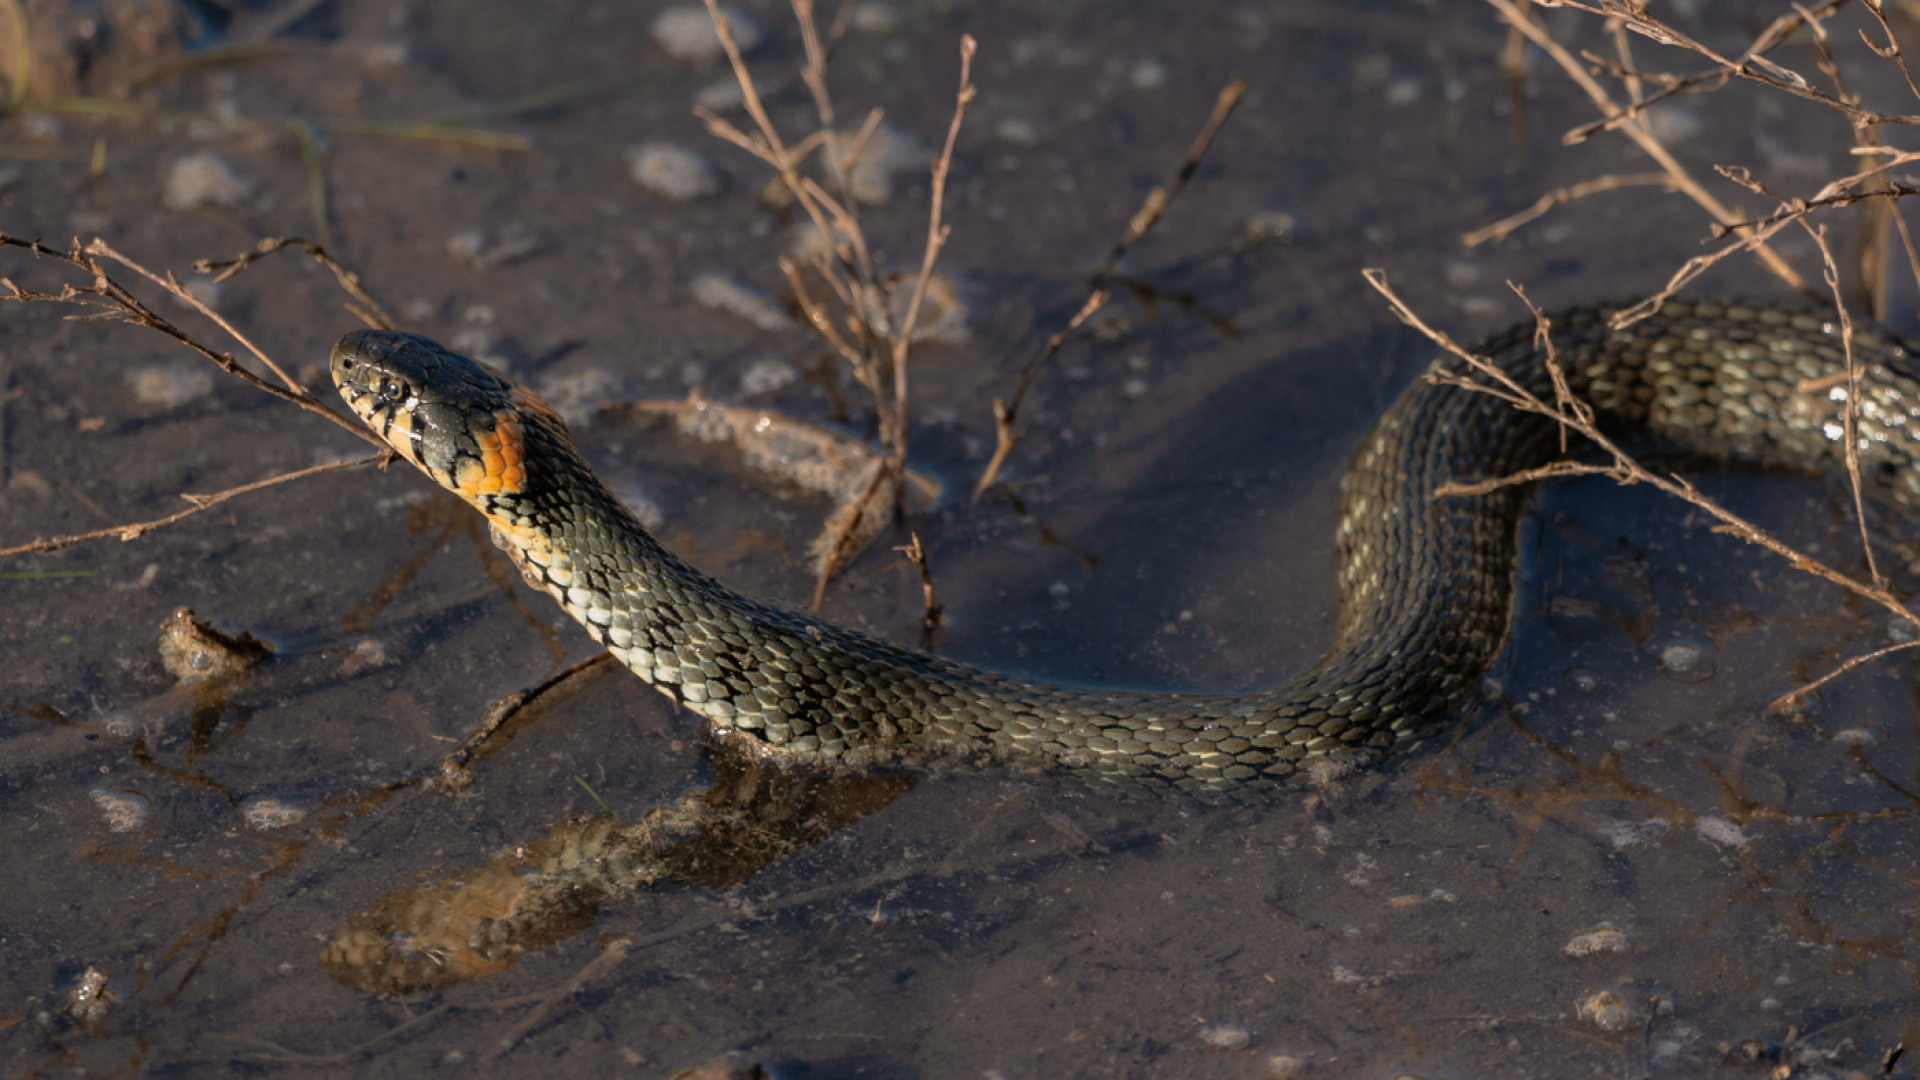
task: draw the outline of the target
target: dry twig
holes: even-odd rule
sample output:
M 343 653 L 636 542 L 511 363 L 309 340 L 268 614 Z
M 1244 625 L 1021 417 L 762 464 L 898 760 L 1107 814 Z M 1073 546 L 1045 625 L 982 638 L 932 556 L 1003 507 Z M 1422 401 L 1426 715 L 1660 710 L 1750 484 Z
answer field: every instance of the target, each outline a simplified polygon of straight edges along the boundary
M 910 544 L 895 548 L 917 569 L 923 592 L 923 613 L 921 621 L 923 633 L 923 648 L 932 651 L 935 631 L 944 623 L 943 605 L 936 602 L 932 573 L 923 543 L 917 533 L 910 533 Z
M 1091 316 L 1104 307 L 1111 295 L 1107 287 L 1124 256 L 1160 222 L 1169 206 L 1196 173 L 1210 145 L 1249 89 L 1245 80 L 1235 79 L 1220 90 L 1211 113 L 1170 180 L 1152 189 L 1130 219 L 1126 230 L 1091 276 L 1088 297 L 1064 327 L 1051 336 L 1039 356 L 1023 368 L 1014 392 L 1009 399 L 995 398 L 996 449 L 974 486 L 973 498 L 976 502 L 997 480 L 1000 469 L 1022 437 L 1013 430 L 1021 404 L 1042 370 L 1065 343 Z
M 1428 381 L 1498 398 L 1521 411 L 1545 417 L 1592 443 L 1607 459 L 1605 466 L 1565 461 L 1515 474 L 1469 484 L 1445 484 L 1434 492 L 1436 497 L 1480 494 L 1553 476 L 1605 474 L 1623 485 L 1644 484 L 1702 509 L 1722 524 L 1716 529 L 1771 551 L 1798 570 L 1817 576 L 1876 604 L 1905 621 L 1920 625 L 1920 619 L 1876 575 L 1871 582 L 1860 582 L 1795 549 L 1706 496 L 1682 476 L 1653 474 L 1597 427 L 1590 408 L 1567 395 L 1544 317 L 1516 286 L 1515 290 L 1535 314 L 1545 362 L 1553 376 L 1559 402 L 1548 404 L 1486 358 L 1461 347 L 1446 334 L 1430 326 L 1396 295 L 1382 269 L 1363 269 L 1363 277 L 1386 301 L 1396 317 L 1466 365 L 1466 372 L 1438 369 L 1428 374 Z
M 1511 26 L 1545 51 L 1586 94 L 1603 115 L 1628 136 L 1662 168 L 1676 186 L 1721 223 L 1738 229 L 1738 215 L 1700 185 L 1654 135 L 1640 113 L 1644 102 L 1632 111 L 1621 108 L 1577 60 L 1513 0 L 1487 0 Z M 1769 270 L 1801 294 L 1812 295 L 1803 277 L 1763 242 L 1765 237 L 1753 232 L 1748 246 Z M 1575 0 L 1560 0 L 1571 6 L 1586 7 Z
M 182 493 L 192 507 L 157 519 L 122 524 L 82 533 L 42 538 L 0 550 L 0 557 L 57 550 L 91 540 L 117 536 L 125 542 L 172 524 L 236 496 L 321 473 L 392 460 L 393 452 L 361 425 L 330 410 L 227 322 L 198 300 L 169 273 L 163 277 L 118 252 L 98 238 L 84 248 L 77 244 L 63 252 L 0 232 L 0 247 L 14 246 L 79 269 L 93 278 L 89 285 L 64 284 L 58 293 L 43 293 L 24 289 L 8 278 L 0 277 L 1 299 L 68 304 L 88 310 L 86 314 L 67 316 L 72 321 L 115 321 L 132 323 L 162 333 L 205 357 L 230 374 L 264 392 L 322 416 L 377 447 L 376 452 L 366 457 L 300 469 L 211 494 Z M 116 260 L 196 308 L 250 350 L 287 385 L 277 387 L 239 364 L 231 355 L 213 350 L 160 316 L 107 274 L 101 263 L 102 258 Z

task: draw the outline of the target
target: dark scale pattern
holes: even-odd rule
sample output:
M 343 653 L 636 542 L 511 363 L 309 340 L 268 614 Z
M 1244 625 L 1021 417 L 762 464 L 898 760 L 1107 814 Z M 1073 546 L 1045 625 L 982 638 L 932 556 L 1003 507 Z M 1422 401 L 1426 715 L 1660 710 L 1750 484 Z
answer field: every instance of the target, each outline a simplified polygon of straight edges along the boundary
M 1555 426 L 1489 397 L 1416 381 L 1387 412 L 1350 460 L 1338 536 L 1344 604 L 1334 647 L 1315 668 L 1276 688 L 1240 694 L 1159 694 L 1066 687 L 983 670 L 743 597 L 663 550 L 581 461 L 559 419 L 529 395 L 425 339 L 362 330 L 335 348 L 334 379 L 357 412 L 439 482 L 459 491 L 459 463 L 502 441 L 498 430 L 517 424 L 526 478 L 517 490 L 466 495 L 494 521 L 495 536 L 527 573 L 642 678 L 707 719 L 714 735 L 777 759 L 858 763 L 901 754 L 960 752 L 1035 759 L 1142 786 L 1232 794 L 1289 779 L 1315 758 L 1362 760 L 1418 742 L 1454 714 L 1501 649 L 1510 614 L 1515 525 L 1525 495 L 1515 488 L 1477 497 L 1431 498 L 1439 483 L 1499 477 L 1558 457 Z M 1557 351 L 1573 385 L 1613 430 L 1645 429 L 1678 451 L 1823 469 L 1839 467 L 1844 385 L 1800 394 L 1795 386 L 1843 368 L 1839 333 L 1818 315 L 1762 303 L 1684 300 L 1623 331 L 1606 327 L 1607 306 L 1575 309 L 1553 315 Z M 1863 328 L 1854 341 L 1864 387 L 1860 431 L 1863 465 L 1891 473 L 1896 500 L 1920 503 L 1920 470 L 1910 469 L 1920 417 L 1920 385 L 1905 347 L 1879 330 Z M 1528 323 L 1490 339 L 1479 350 L 1547 400 L 1552 392 Z

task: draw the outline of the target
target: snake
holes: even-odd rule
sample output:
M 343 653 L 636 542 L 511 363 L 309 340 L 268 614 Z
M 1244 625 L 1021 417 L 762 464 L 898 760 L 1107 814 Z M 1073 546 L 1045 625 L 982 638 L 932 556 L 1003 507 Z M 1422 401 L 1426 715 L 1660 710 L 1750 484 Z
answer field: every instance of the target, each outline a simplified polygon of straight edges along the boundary
M 1158 692 L 1068 685 L 984 668 L 841 626 L 817 615 L 744 596 L 667 551 L 585 462 L 560 415 L 526 387 L 426 337 L 389 330 L 354 330 L 331 350 L 330 375 L 351 410 L 402 457 L 477 509 L 520 570 L 641 679 L 702 718 L 712 740 L 775 765 L 851 766 L 952 756 L 1020 760 L 1130 787 L 1225 797 L 1334 775 L 1432 741 L 1457 719 L 1504 648 L 1514 608 L 1517 531 L 1529 492 L 1520 484 L 1442 496 L 1440 486 L 1514 476 L 1562 456 L 1561 427 L 1553 418 L 1513 407 L 1510 392 L 1478 393 L 1447 384 L 1445 356 L 1407 386 L 1361 441 L 1344 470 L 1336 539 L 1341 603 L 1333 644 L 1318 664 L 1278 685 L 1231 693 Z M 1832 472 L 1845 467 L 1848 397 L 1856 393 L 1857 464 L 1876 493 L 1905 505 L 1920 504 L 1920 368 L 1892 332 L 1862 323 L 1846 334 L 1834 313 L 1761 301 L 1677 297 L 1631 325 L 1614 325 L 1623 304 L 1592 304 L 1551 313 L 1544 345 L 1535 320 L 1488 337 L 1475 350 L 1521 389 L 1555 402 L 1554 367 L 1602 431 L 1648 437 L 1660 450 L 1763 467 Z

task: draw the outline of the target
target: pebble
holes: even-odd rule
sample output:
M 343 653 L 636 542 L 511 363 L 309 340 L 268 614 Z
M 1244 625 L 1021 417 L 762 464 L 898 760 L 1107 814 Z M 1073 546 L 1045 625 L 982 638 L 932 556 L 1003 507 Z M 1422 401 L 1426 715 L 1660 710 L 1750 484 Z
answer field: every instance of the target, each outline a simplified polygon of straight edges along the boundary
M 799 371 L 787 361 L 772 357 L 759 360 L 750 365 L 742 375 L 740 381 L 741 391 L 744 396 L 751 397 L 774 393 L 794 384 L 800 377 Z
M 1266 1063 L 1269 1074 L 1282 1080 L 1291 1080 L 1304 1074 L 1307 1070 L 1310 1063 L 1308 1058 L 1299 1055 L 1280 1053 L 1269 1057 Z
M 1627 1027 L 1633 1018 L 1620 995 L 1611 991 L 1597 991 L 1582 997 L 1576 1004 L 1576 1015 L 1605 1032 L 1618 1032 Z
M 738 316 L 763 330 L 773 331 L 793 328 L 794 322 L 785 309 L 770 294 L 722 275 L 709 273 L 697 276 L 689 287 L 695 300 L 704 306 Z
M 1739 848 L 1747 845 L 1750 841 L 1738 825 L 1724 818 L 1715 816 L 1698 818 L 1694 823 L 1695 830 L 1701 837 L 1714 844 Z
M 1676 681 L 1687 683 L 1697 683 L 1711 678 L 1717 671 L 1717 643 L 1705 635 L 1678 633 L 1657 638 L 1649 643 L 1649 650 L 1660 664 L 1663 674 Z
M 124 378 L 136 401 L 142 405 L 162 409 L 174 409 L 210 394 L 213 388 L 213 380 L 210 372 L 199 366 L 186 367 L 157 365 L 134 369 L 126 373 Z
M 1152 58 L 1146 58 L 1135 62 L 1129 74 L 1129 84 L 1135 91 L 1149 91 L 1163 88 L 1168 80 L 1168 69 L 1162 61 Z
M 1297 220 L 1294 214 L 1284 210 L 1274 209 L 1263 209 L 1250 215 L 1243 226 L 1243 248 L 1269 243 L 1288 244 L 1295 240 L 1297 233 Z
M 650 28 L 652 38 L 667 54 L 677 60 L 698 66 L 709 66 L 720 62 L 727 56 L 706 8 L 699 4 L 667 8 L 655 18 Z M 723 7 L 722 11 L 729 21 L 734 39 L 743 55 L 751 53 L 763 39 L 762 31 L 756 22 L 735 8 Z
M 1203 1045 L 1217 1049 L 1243 1049 L 1251 1043 L 1251 1035 L 1247 1028 L 1235 1025 L 1215 1025 L 1202 1028 L 1197 1036 Z
M 883 121 L 860 149 L 860 155 L 848 171 L 848 188 L 854 199 L 862 204 L 879 205 L 891 200 L 895 176 L 903 171 L 928 169 L 931 162 L 930 151 L 914 136 Z M 853 150 L 857 132 L 837 134 L 834 139 L 836 151 L 845 155 Z
M 1021 147 L 1031 147 L 1037 145 L 1040 135 L 1032 123 L 1024 119 L 1010 117 L 998 121 L 993 129 L 995 137 L 1004 142 Z
M 889 34 L 898 29 L 901 19 L 899 12 L 891 5 L 874 2 L 867 2 L 856 5 L 851 16 L 851 27 L 858 32 L 879 36 Z
M 134 831 L 144 826 L 151 812 L 152 802 L 143 795 L 119 789 L 96 788 L 88 793 L 109 832 L 122 833 Z
M 589 368 L 548 378 L 541 383 L 539 391 L 541 397 L 558 412 L 571 425 L 578 425 L 584 421 L 600 406 L 620 396 L 624 385 L 620 376 L 604 368 Z
M 269 831 L 297 824 L 307 816 L 308 811 L 298 803 L 277 797 L 261 795 L 251 797 L 243 801 L 240 808 L 244 821 L 252 828 L 262 831 Z
M 1562 948 L 1562 954 L 1571 957 L 1585 957 L 1608 953 L 1626 952 L 1628 945 L 1626 935 L 1616 927 L 1603 923 L 1591 930 L 1574 936 Z
M 223 157 L 209 152 L 198 152 L 176 159 L 169 168 L 163 184 L 163 204 L 171 210 L 189 210 L 210 207 L 231 207 L 243 202 L 254 190 L 254 183 Z
M 671 199 L 683 201 L 708 197 L 720 192 L 720 177 L 709 158 L 697 151 L 673 143 L 654 141 L 632 147 L 626 153 L 631 178 L 647 190 Z

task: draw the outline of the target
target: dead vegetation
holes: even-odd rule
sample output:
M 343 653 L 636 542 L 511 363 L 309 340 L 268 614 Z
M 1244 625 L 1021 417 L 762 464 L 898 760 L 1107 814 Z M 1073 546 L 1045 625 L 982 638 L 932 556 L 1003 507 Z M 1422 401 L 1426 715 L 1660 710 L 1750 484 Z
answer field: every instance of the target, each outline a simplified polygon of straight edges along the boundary
M 1490 394 L 1521 410 L 1550 418 L 1602 456 L 1602 464 L 1566 459 L 1514 476 L 1439 489 L 1435 497 L 1476 493 L 1548 477 L 1599 474 L 1623 484 L 1646 484 L 1707 511 L 1725 531 L 1778 554 L 1797 570 L 1818 576 L 1887 610 L 1905 624 L 1920 624 L 1907 603 L 1890 589 L 1873 552 L 1859 467 L 1859 372 L 1854 358 L 1851 304 L 1864 305 L 1873 319 L 1884 315 L 1891 234 L 1896 233 L 1916 283 L 1920 283 L 1920 259 L 1897 201 L 1920 190 L 1893 173 L 1920 156 L 1884 145 L 1881 127 L 1920 125 L 1920 114 L 1870 110 L 1842 76 L 1832 24 L 1852 0 L 1832 0 L 1813 6 L 1796 4 L 1773 20 L 1738 54 L 1721 53 L 1630 0 L 1487 0 L 1512 30 L 1506 66 L 1518 75 L 1522 41 L 1536 46 L 1585 93 L 1602 117 L 1569 130 L 1562 139 L 1568 146 L 1608 132 L 1621 132 L 1661 168 L 1658 173 L 1608 174 L 1551 191 L 1526 210 L 1462 237 L 1467 246 L 1499 241 L 1568 202 L 1634 187 L 1656 186 L 1688 196 L 1709 215 L 1709 239 L 1723 242 L 1706 254 L 1687 259 L 1660 290 L 1612 317 L 1620 328 L 1646 317 L 1712 267 L 1737 254 L 1749 253 L 1788 287 L 1835 310 L 1846 360 L 1847 403 L 1843 439 L 1865 576 L 1850 575 L 1791 547 L 1710 499 L 1682 477 L 1649 470 L 1598 429 L 1591 407 L 1571 395 L 1548 337 L 1549 321 L 1517 284 L 1512 288 L 1532 313 L 1556 394 L 1548 403 L 1426 323 L 1394 291 L 1380 268 L 1363 272 L 1395 315 L 1465 365 L 1465 370 L 1437 369 L 1428 379 L 1469 392 Z M 1778 195 L 1743 165 L 1717 165 L 1716 173 L 1745 191 L 1776 203 L 1774 211 L 1751 218 L 1728 206 L 1685 168 L 1660 140 L 1648 111 L 1669 98 L 1720 91 L 1739 79 L 1823 105 L 1848 126 L 1856 154 L 1871 165 L 1829 181 L 1807 196 Z M 1535 7 L 1567 7 L 1597 16 L 1613 49 L 1610 57 L 1583 50 L 1577 59 L 1538 19 Z M 1917 103 L 1920 96 L 1881 0 L 1858 0 L 1872 25 L 1853 28 L 1859 44 L 1894 67 Z M 1812 219 L 1849 207 L 1873 213 L 1850 278 L 1843 277 L 1826 225 Z M 1768 242 L 1788 226 L 1802 229 L 1819 254 L 1822 294 Z M 1777 700 L 1783 706 L 1879 657 L 1920 644 L 1900 642 L 1851 659 Z M 1698 67 L 1686 72 L 1645 68 L 1632 50 L 1636 38 L 1667 47 Z M 1811 47 L 1818 78 L 1812 78 L 1769 56 L 1795 40 Z M 1800 386 L 1801 392 L 1825 392 L 1824 384 Z M 1618 97 L 1601 79 L 1614 80 Z

